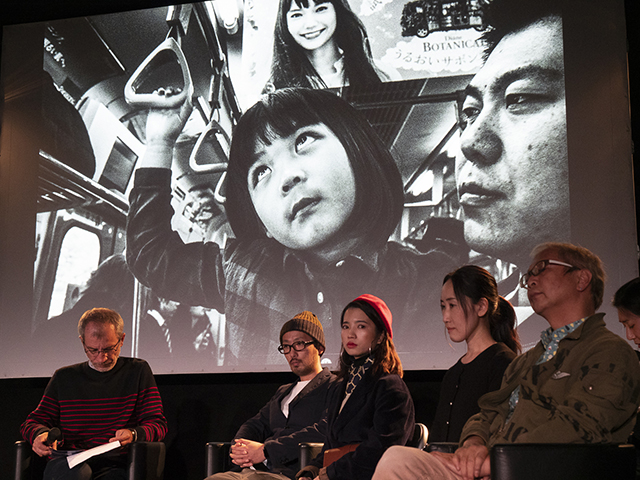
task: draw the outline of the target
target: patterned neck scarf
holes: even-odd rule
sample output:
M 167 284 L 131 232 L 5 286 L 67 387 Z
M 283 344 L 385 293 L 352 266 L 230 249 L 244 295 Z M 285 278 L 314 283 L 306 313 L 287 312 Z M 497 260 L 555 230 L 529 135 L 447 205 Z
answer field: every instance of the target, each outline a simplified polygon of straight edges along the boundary
M 582 325 L 587 317 L 586 317 L 554 330 L 550 327 L 541 333 L 541 342 L 545 350 L 536 363 L 537 365 L 551 360 L 556 354 L 558 350 L 559 342 Z M 519 400 L 520 386 L 517 386 L 511 394 L 509 402 L 509 412 L 506 422 L 507 424 L 510 420 L 512 415 Z
M 345 391 L 345 395 L 340 410 L 341 411 L 354 390 L 364 376 L 367 370 L 373 365 L 374 361 L 373 355 L 371 353 L 369 356 L 363 359 L 359 359 L 353 362 L 350 367 L 348 380 Z

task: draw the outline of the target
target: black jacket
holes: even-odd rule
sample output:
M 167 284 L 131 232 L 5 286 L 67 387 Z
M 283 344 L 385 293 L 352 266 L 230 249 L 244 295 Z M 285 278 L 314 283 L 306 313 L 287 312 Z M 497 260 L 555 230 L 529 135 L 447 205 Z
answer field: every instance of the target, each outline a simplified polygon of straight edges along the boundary
M 299 442 L 324 442 L 324 436 L 316 430 L 312 429 L 299 434 L 298 432 L 319 421 L 322 417 L 327 405 L 330 385 L 335 382 L 336 377 L 325 367 L 296 397 L 289 405 L 289 417 L 285 417 L 281 409 L 281 401 L 291 390 L 296 383 L 282 385 L 266 405 L 253 417 L 245 422 L 239 429 L 234 438 L 243 438 L 264 443 L 264 449 L 270 470 L 294 478 L 299 466 Z M 290 435 L 296 434 L 295 438 Z
M 327 468 L 327 475 L 332 480 L 370 480 L 379 461 L 386 449 L 393 445 L 405 445 L 412 436 L 415 428 L 415 417 L 413 400 L 405 383 L 398 375 L 392 374 L 373 376 L 369 370 L 353 392 L 340 413 L 339 411 L 345 392 L 346 378 L 332 384 L 328 408 L 327 417 L 315 427 L 326 434 L 325 444 L 322 453 L 311 462 L 315 465 L 322 468 L 324 451 L 328 449 L 356 443 L 360 444 L 355 451 L 346 454 Z

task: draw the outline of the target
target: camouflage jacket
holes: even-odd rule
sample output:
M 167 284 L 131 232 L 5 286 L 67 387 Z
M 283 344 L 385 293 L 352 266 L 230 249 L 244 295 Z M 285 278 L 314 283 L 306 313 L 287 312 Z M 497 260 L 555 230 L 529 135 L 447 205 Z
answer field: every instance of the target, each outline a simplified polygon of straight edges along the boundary
M 483 438 L 489 447 L 499 443 L 621 443 L 626 441 L 635 423 L 635 416 L 640 400 L 640 367 L 635 352 L 624 340 L 607 329 L 601 313 L 591 316 L 579 327 L 560 341 L 557 354 L 549 361 L 536 366 L 536 361 L 541 357 L 544 348 L 540 342 L 532 349 L 516 358 L 505 371 L 500 389 L 486 394 L 479 399 L 480 412 L 469 419 L 462 432 L 461 445 L 468 436 L 477 435 Z M 518 384 L 520 388 L 519 401 L 508 423 L 504 423 L 509 413 L 509 397 Z

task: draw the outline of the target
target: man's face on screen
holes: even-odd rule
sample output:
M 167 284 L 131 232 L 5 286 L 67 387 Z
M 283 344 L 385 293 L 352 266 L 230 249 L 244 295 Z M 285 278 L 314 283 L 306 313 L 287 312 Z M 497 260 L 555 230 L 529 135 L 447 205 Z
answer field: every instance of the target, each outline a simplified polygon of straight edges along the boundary
M 535 244 L 550 240 L 566 240 L 569 235 L 569 204 L 564 69 L 561 18 L 549 17 L 504 37 L 498 44 L 482 68 L 469 84 L 461 112 L 461 153 L 456 160 L 456 175 L 459 198 L 464 212 L 464 234 L 471 248 L 516 263 L 528 262 L 528 253 Z

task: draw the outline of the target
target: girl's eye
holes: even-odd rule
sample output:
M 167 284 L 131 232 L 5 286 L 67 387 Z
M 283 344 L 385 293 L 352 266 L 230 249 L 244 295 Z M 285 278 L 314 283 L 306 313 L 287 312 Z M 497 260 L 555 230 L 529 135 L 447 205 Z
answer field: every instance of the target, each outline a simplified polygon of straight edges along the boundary
M 296 153 L 306 148 L 317 139 L 309 133 L 305 133 L 298 135 L 295 141 L 295 147 Z
M 315 11 L 318 12 L 322 12 L 327 10 L 328 8 L 328 7 L 325 2 L 325 4 L 321 4 L 316 7 Z
M 252 187 L 255 187 L 261 181 L 266 177 L 271 170 L 268 166 L 264 165 L 258 165 L 251 169 L 250 175 L 251 183 Z

